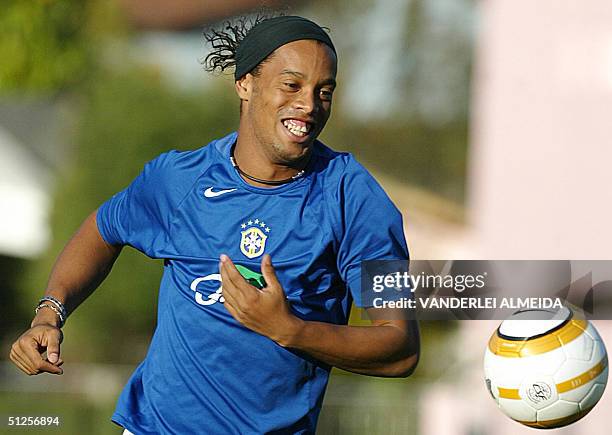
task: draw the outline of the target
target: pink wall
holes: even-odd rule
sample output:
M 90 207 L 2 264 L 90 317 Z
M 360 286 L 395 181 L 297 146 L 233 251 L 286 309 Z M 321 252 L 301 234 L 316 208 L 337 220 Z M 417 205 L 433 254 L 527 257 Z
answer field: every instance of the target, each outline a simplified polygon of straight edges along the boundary
M 517 259 L 612 259 L 612 187 L 611 183 L 612 155 L 612 3 L 608 0 L 488 0 L 480 2 L 480 29 L 475 68 L 469 191 L 470 216 L 482 257 Z

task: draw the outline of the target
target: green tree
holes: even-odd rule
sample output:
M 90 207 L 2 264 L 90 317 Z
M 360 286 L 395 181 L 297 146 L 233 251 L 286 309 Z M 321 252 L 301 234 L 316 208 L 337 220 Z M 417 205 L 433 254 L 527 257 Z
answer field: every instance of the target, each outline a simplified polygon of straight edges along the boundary
M 0 92 L 15 91 L 45 92 L 60 89 L 76 82 L 85 73 L 89 60 L 89 48 L 86 29 L 88 1 L 80 0 L 4 0 L 0 12 L 0 26 L 2 33 L 0 40 Z

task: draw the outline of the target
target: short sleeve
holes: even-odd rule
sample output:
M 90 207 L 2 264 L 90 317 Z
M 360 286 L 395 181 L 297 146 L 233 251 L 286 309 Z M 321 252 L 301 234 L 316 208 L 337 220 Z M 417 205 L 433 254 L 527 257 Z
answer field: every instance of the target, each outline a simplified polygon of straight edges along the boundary
M 169 175 L 168 152 L 147 163 L 143 170 L 133 182 L 124 190 L 116 194 L 100 206 L 97 212 L 96 219 L 99 232 L 106 242 L 115 245 L 129 245 L 153 258 L 161 258 L 167 239 L 171 209 L 170 198 L 166 188 Z
M 338 250 L 337 264 L 340 275 L 347 285 L 357 306 L 364 307 L 361 291 L 361 262 L 367 260 L 408 260 L 409 256 L 403 229 L 402 215 L 378 183 L 365 168 L 351 158 L 348 162 L 345 172 L 338 185 L 338 197 L 342 214 L 342 236 Z

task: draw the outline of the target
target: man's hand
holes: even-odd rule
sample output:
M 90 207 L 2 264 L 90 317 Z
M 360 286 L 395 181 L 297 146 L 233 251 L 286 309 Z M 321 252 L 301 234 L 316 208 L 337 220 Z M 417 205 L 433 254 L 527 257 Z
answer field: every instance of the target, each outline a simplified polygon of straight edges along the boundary
M 261 264 L 262 273 L 267 285 L 261 290 L 249 284 L 226 255 L 222 255 L 219 267 L 222 279 L 224 306 L 236 320 L 246 327 L 271 339 L 282 346 L 302 351 L 328 364 L 357 373 L 377 376 L 394 377 L 405 377 L 412 373 L 417 364 L 419 352 L 419 337 L 418 324 L 414 321 L 398 319 L 386 320 L 394 317 L 380 314 L 372 320 L 373 326 L 350 326 L 303 320 L 292 314 L 283 289 L 276 276 L 269 255 L 265 255 Z
M 261 263 L 261 270 L 267 285 L 261 290 L 251 285 L 245 280 L 227 255 L 221 255 L 219 267 L 222 278 L 223 294 L 225 301 L 224 305 L 233 317 L 244 326 L 281 344 L 286 336 L 290 336 L 302 321 L 292 314 L 283 289 L 277 278 L 269 255 L 264 256 Z
M 122 249 L 121 245 L 109 245 L 99 233 L 95 211 L 91 213 L 65 247 L 53 267 L 45 295 L 54 297 L 64 304 L 69 313 L 91 294 L 107 275 Z M 31 324 L 31 328 L 27 331 L 11 346 L 10 359 L 26 374 L 33 375 L 45 372 L 56 374 L 62 374 L 60 354 L 60 345 L 62 338 L 58 316 L 53 310 L 43 307 L 38 311 Z M 47 357 L 42 359 L 46 351 Z
M 10 358 L 22 371 L 29 375 L 36 375 L 44 372 L 61 375 L 64 371 L 59 367 L 64 363 L 60 358 L 60 344 L 63 338 L 61 330 L 57 327 L 47 323 L 42 323 L 34 326 L 23 334 L 19 338 L 11 347 Z M 46 352 L 48 357 L 45 359 L 41 356 Z

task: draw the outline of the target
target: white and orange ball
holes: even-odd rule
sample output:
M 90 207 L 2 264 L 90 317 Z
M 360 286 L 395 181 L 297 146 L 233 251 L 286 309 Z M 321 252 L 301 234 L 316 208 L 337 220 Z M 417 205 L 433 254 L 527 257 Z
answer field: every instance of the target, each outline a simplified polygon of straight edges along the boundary
M 485 353 L 484 366 L 486 385 L 501 410 L 511 418 L 525 425 L 536 428 L 555 428 L 573 423 L 588 413 L 600 399 L 606 386 L 608 374 L 608 362 L 605 346 L 597 331 L 589 321 L 576 318 L 570 309 L 565 308 L 553 314 L 542 310 L 526 310 L 517 312 L 501 323 L 490 339 Z

